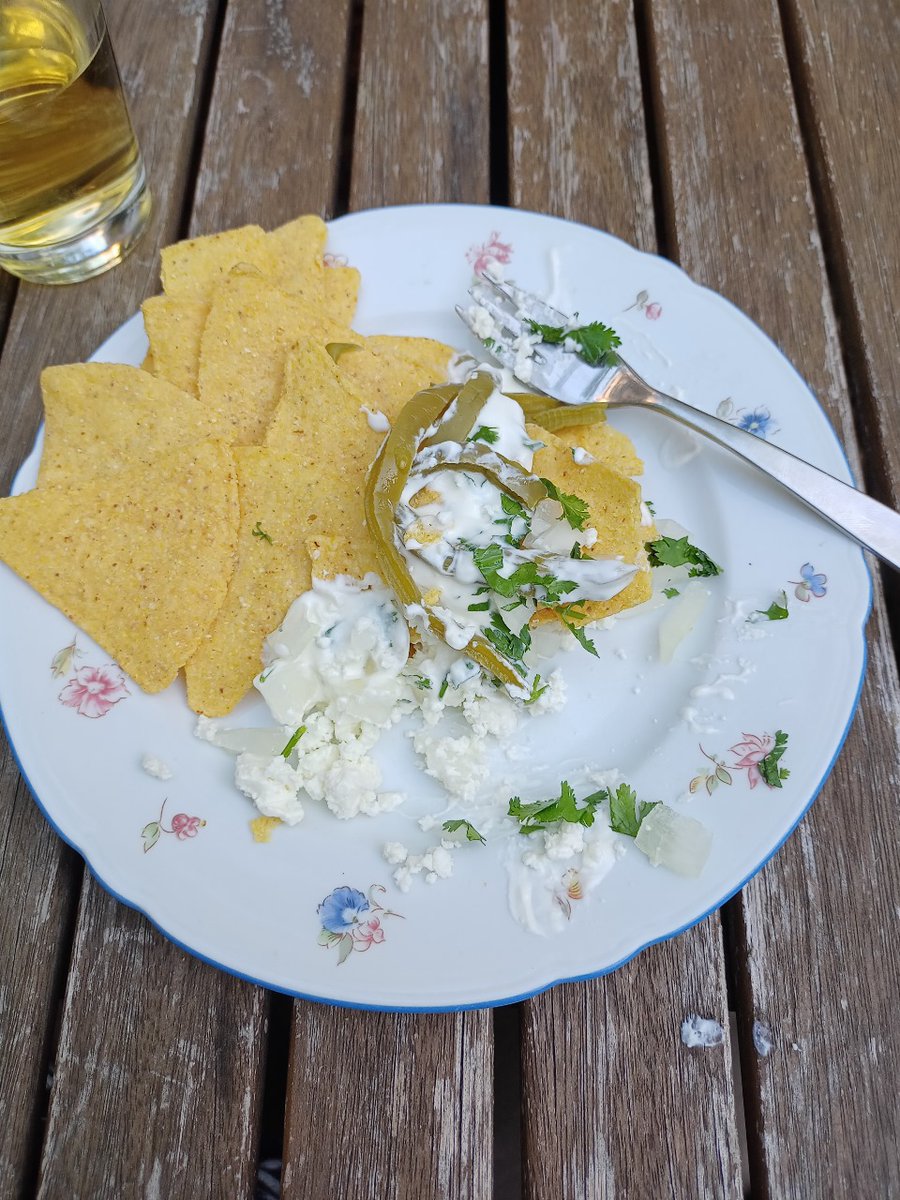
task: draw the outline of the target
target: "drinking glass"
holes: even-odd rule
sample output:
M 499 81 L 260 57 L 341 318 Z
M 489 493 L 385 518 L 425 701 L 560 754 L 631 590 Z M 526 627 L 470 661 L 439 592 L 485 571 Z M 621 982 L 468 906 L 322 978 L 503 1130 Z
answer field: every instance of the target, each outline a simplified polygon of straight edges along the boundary
M 151 203 L 142 157 L 135 138 L 100 0 L 0 0 L 0 265 L 21 278 L 40 283 L 77 282 L 116 265 L 134 245 L 146 225 Z

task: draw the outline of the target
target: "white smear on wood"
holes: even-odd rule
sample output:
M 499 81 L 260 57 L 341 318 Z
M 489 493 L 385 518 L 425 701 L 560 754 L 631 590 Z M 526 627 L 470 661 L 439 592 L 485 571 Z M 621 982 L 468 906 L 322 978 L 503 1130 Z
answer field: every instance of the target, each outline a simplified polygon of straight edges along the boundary
M 725 1042 L 725 1032 L 723 1027 L 717 1020 L 710 1018 L 704 1018 L 696 1014 L 690 1014 L 681 1024 L 681 1039 L 684 1045 L 690 1048 L 700 1047 L 705 1048 L 721 1045 Z

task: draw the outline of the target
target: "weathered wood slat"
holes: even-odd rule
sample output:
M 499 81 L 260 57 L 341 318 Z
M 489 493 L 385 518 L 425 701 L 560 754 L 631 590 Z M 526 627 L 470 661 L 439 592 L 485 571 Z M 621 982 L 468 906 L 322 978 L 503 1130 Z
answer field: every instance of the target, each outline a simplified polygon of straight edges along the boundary
M 894 932 L 900 885 L 896 816 L 898 682 L 876 579 L 876 607 L 869 629 L 870 669 L 859 715 L 834 773 L 798 832 L 742 894 L 743 954 L 739 959 L 745 1077 L 754 1181 L 772 1196 L 889 1195 L 899 1187 L 896 1083 L 900 1061 L 900 1040 L 895 1001 L 896 956 Z M 652 20 L 662 128 L 680 261 L 692 275 L 732 298 L 769 332 L 810 381 L 838 428 L 854 465 L 859 462 L 836 328 L 775 3 L 746 6 L 739 0 L 657 1 Z M 754 1050 L 750 1030 L 756 1018 L 771 1028 L 776 1048 L 765 1058 Z M 885 424 L 886 454 L 900 452 L 900 437 Z M 880 237 L 873 229 L 868 253 L 877 254 Z M 865 172 L 866 146 L 859 145 L 860 171 Z
M 390 4 L 368 4 L 365 9 L 350 196 L 352 209 L 394 204 L 459 201 L 484 204 L 489 198 L 489 113 L 487 0 L 397 0 Z
M 146 1196 L 235 1198 L 252 1196 L 265 1029 L 265 993 L 198 962 L 158 935 L 146 920 L 94 885 L 83 890 L 70 972 L 38 1192 L 42 1198 Z
M 896 217 L 900 177 L 900 149 L 896 135 L 900 113 L 900 63 L 896 52 L 900 39 L 900 11 L 895 4 L 870 0 L 850 6 L 837 0 L 790 0 L 783 6 L 792 45 L 798 49 L 801 62 L 795 63 L 801 109 L 822 190 L 820 197 L 827 223 L 826 244 L 834 249 L 831 265 L 840 289 L 838 302 L 860 402 L 858 423 L 863 449 L 881 462 L 871 463 L 870 487 L 882 487 L 885 501 L 900 507 L 900 363 L 895 349 L 900 345 L 900 309 L 895 298 L 900 271 L 900 225 Z
M 248 987 L 220 977 L 164 942 L 145 922 L 114 903 L 88 878 L 84 886 L 63 1021 L 62 1054 L 55 1067 L 41 1168 L 41 1192 L 47 1196 L 108 1196 L 128 1194 L 135 1177 L 146 1180 L 145 1194 L 196 1195 L 184 1170 L 187 1161 L 197 1177 L 214 1179 L 223 1157 L 218 1132 L 226 1127 L 231 1143 L 225 1155 L 250 1154 L 229 1176 L 223 1195 L 241 1195 L 252 1176 L 255 1107 L 247 1098 L 247 1079 L 258 1080 L 258 1045 L 264 1020 L 263 1001 Z M 90 283 L 59 289 L 19 286 L 0 370 L 0 421 L 5 432 L 0 469 L 5 486 L 34 435 L 40 415 L 38 374 L 46 363 L 81 359 L 138 307 L 140 300 L 156 287 L 158 245 L 178 235 L 204 68 L 212 41 L 217 6 L 195 0 L 170 0 L 151 6 L 124 0 L 106 7 L 155 198 L 152 226 L 126 264 Z M 45 1073 L 69 947 L 71 907 L 77 895 L 76 861 L 31 806 L 23 812 L 24 788 L 10 760 L 4 759 L 0 783 L 6 835 L 2 864 L 0 947 L 4 984 L 0 1037 L 5 1050 L 0 1067 L 0 1192 L 15 1195 L 28 1186 L 41 1131 L 38 1122 L 45 1094 Z M 244 1041 L 221 1044 L 209 1030 L 239 1028 Z M 247 1062 L 246 1078 L 239 1078 L 238 1062 Z
M 403 1200 L 472 1198 L 478 1200 L 492 1193 L 492 1025 L 489 1012 L 429 1016 L 355 1013 L 296 1002 L 294 1012 L 283 1181 L 285 1200 L 315 1200 L 339 1196 L 344 1200 L 366 1200 L 375 1195 Z M 446 199 L 485 201 L 488 194 L 486 5 L 478 0 L 366 6 L 351 183 L 351 208 Z M 359 1114 L 367 1114 L 364 1133 Z
M 330 217 L 339 167 L 341 125 L 351 8 L 351 0 L 330 0 L 329 4 L 304 3 L 243 2 L 228 6 L 190 223 L 191 236 L 246 224 L 273 226 L 307 211 Z
M 555 989 L 523 1004 L 523 1091 L 526 1193 L 530 1196 L 740 1195 L 740 1163 L 735 1121 L 721 927 L 717 915 L 673 942 L 651 948 L 610 977 Z M 534 0 L 511 0 L 508 6 L 509 104 L 511 152 L 510 195 L 515 205 L 555 213 L 608 230 L 645 249 L 655 250 L 654 217 L 636 41 L 630 3 L 600 5 L 585 24 L 583 7 L 572 0 L 548 8 Z M 727 1032 L 722 1046 L 689 1053 L 680 1042 L 680 1022 L 692 1012 L 718 1019 Z
M 283 1186 L 284 1199 L 325 1200 L 339 1196 L 344 1200 L 389 1196 L 397 1200 L 419 1200 L 423 1197 L 481 1199 L 491 1194 L 491 1113 L 492 1047 L 489 1014 L 482 1012 L 430 1015 L 367 1013 L 328 1009 L 298 1002 L 295 1006 Z

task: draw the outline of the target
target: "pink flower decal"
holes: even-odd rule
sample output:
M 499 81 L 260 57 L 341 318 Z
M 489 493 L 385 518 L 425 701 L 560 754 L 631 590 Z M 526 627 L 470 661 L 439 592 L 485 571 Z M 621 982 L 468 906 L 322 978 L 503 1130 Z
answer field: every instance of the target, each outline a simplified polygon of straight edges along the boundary
M 371 945 L 382 943 L 385 939 L 385 935 L 379 919 L 374 916 L 367 921 L 357 923 L 351 930 L 351 935 L 355 943 L 354 949 L 361 951 L 367 950 Z
M 760 763 L 764 760 L 774 747 L 774 739 L 769 734 L 758 735 L 742 733 L 743 741 L 731 747 L 731 752 L 737 756 L 733 768 L 747 770 L 747 779 L 752 790 L 762 778 L 759 767 Z
M 94 719 L 102 717 L 117 703 L 130 694 L 124 683 L 124 676 L 112 663 L 104 667 L 85 666 L 77 669 L 73 678 L 69 680 L 59 695 L 59 700 L 65 705 L 73 708 L 81 715 Z
M 499 231 L 492 231 L 488 239 L 483 245 L 470 247 L 466 254 L 467 261 L 472 265 L 475 275 L 481 275 L 495 263 L 508 264 L 511 260 L 513 249 L 512 244 L 501 242 Z
M 189 816 L 184 813 L 176 813 L 171 820 L 171 830 L 176 835 L 179 840 L 195 837 L 202 826 L 206 823 L 196 816 Z
M 166 827 L 163 823 L 163 814 L 167 800 L 164 800 L 158 818 L 145 826 L 142 831 L 144 853 L 149 852 L 158 842 L 163 834 L 173 835 L 179 840 L 184 840 L 195 837 L 201 828 L 206 827 L 206 821 L 196 816 L 190 816 L 184 813 L 177 813 L 172 817 L 170 827 Z
M 654 321 L 658 320 L 662 314 L 662 307 L 660 303 L 650 300 L 649 293 L 645 290 L 641 290 L 636 296 L 635 301 L 624 310 L 626 312 L 636 308 L 643 313 L 647 319 Z

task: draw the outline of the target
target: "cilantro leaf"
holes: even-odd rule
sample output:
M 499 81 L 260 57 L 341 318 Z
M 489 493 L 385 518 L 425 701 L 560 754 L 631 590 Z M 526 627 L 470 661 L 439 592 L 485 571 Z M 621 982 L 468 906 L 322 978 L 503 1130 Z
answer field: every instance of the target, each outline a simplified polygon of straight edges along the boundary
M 655 567 L 665 565 L 675 567 L 694 563 L 688 573 L 689 577 L 714 576 L 722 573 L 722 568 L 717 564 L 703 551 L 689 542 L 687 536 L 678 539 L 664 536 L 654 541 L 644 544 L 649 556 L 650 567 Z
M 567 615 L 580 617 L 584 615 L 582 611 L 576 609 L 575 605 L 570 605 L 556 611 L 559 619 L 584 649 L 595 657 L 599 657 L 595 644 L 585 633 L 584 628 L 567 619 Z
M 499 439 L 499 432 L 496 427 L 486 426 L 480 426 L 467 438 L 467 442 L 482 441 L 489 444 L 495 444 Z
M 782 591 L 776 599 L 766 610 L 755 610 L 755 615 L 757 614 L 771 621 L 787 619 L 789 615 L 786 592 Z
M 509 544 L 518 546 L 531 529 L 532 513 L 511 496 L 504 493 L 501 496 L 501 505 L 506 517 L 494 521 L 499 525 L 505 525 L 507 529 L 506 540 Z M 523 524 L 517 528 L 515 536 L 512 529 L 518 520 Z
M 416 675 L 412 677 L 414 685 L 421 690 L 426 690 L 431 688 L 431 681 L 426 677 L 422 675 Z
M 273 544 L 273 539 L 261 526 L 261 521 L 258 520 L 254 528 L 251 532 L 252 536 L 260 540 L 264 540 L 270 544 Z
M 512 797 L 509 802 L 508 814 L 520 821 L 520 833 L 529 834 L 561 822 L 582 825 L 589 828 L 594 822 L 594 813 L 597 806 L 605 797 L 605 793 L 596 793 L 585 798 L 580 805 L 576 799 L 574 791 L 567 781 L 561 781 L 559 797 L 551 800 L 523 803 L 518 796 Z
M 579 356 L 590 366 L 611 365 L 615 360 L 614 349 L 621 345 L 621 340 L 613 329 L 599 321 L 570 329 L 542 324 L 530 319 L 527 323 L 532 332 L 540 335 L 542 341 L 549 344 L 560 344 L 570 339 L 576 344 Z
M 636 792 L 625 783 L 617 787 L 615 793 L 607 788 L 606 795 L 609 799 L 610 813 L 610 827 L 616 832 L 632 837 L 636 836 L 645 817 L 659 802 L 641 802 L 638 806 Z
M 307 730 L 306 725 L 301 725 L 293 734 L 281 752 L 283 758 L 288 759 L 290 755 L 300 740 Z
M 459 819 L 445 821 L 442 825 L 442 829 L 450 833 L 456 832 L 460 829 L 465 829 L 466 840 L 486 844 L 486 840 L 480 833 L 468 820 Z
M 445 677 L 440 687 L 438 694 L 438 699 L 443 699 L 448 689 L 449 685 L 449 677 Z
M 581 545 L 579 543 L 575 542 L 572 547 L 569 557 L 574 560 L 581 560 L 584 556 L 582 553 Z
M 559 490 L 553 482 L 545 478 L 540 479 L 547 491 L 548 497 L 559 502 L 563 509 L 563 515 L 571 527 L 582 532 L 590 515 L 588 506 L 585 501 L 574 495 L 565 493 Z
M 491 625 L 484 630 L 484 636 L 504 658 L 513 663 L 523 663 L 524 657 L 531 645 L 531 637 L 527 624 L 523 626 L 519 634 L 513 634 L 498 611 L 491 614 Z
M 673 598 L 679 595 L 680 593 L 678 589 L 673 587 L 668 587 L 663 589 L 663 594 L 669 599 Z
M 772 788 L 781 788 L 783 780 L 789 777 L 790 771 L 778 765 L 787 748 L 789 735 L 780 730 L 775 733 L 775 740 L 773 748 L 758 764 L 760 774 L 767 785 Z
M 530 705 L 537 701 L 549 688 L 549 684 L 540 685 L 541 678 L 540 674 L 536 674 L 532 682 L 532 687 L 531 694 L 528 699 L 524 701 L 525 705 Z

